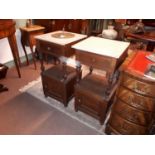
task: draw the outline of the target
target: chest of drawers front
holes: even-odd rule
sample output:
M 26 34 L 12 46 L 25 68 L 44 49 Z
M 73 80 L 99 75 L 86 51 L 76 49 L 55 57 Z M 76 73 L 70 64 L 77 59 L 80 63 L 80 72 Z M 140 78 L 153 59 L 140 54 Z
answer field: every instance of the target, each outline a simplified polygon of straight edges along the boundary
M 107 125 L 106 132 L 109 134 L 119 134 L 149 134 L 149 130 L 151 123 L 152 123 L 155 111 L 155 82 L 149 81 L 143 79 L 126 72 L 122 72 L 120 80 L 120 85 L 118 89 L 116 94 L 114 106 L 112 107 L 112 111 L 111 116 Z

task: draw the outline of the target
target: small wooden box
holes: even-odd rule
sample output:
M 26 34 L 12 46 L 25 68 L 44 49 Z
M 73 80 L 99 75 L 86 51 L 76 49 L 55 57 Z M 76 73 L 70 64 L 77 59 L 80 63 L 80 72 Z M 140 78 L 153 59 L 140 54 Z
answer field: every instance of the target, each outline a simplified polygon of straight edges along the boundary
M 106 117 L 106 114 L 112 102 L 113 98 L 116 88 L 116 86 L 115 86 L 111 89 L 109 95 L 107 92 L 107 84 L 103 81 L 105 81 L 104 79 L 100 80 L 99 79 L 98 75 L 90 74 L 89 74 L 78 83 L 75 87 L 75 111 L 76 111 L 80 110 L 97 119 L 100 121 L 100 124 L 103 124 Z
M 42 78 L 43 90 L 46 97 L 49 96 L 63 103 L 65 107 L 66 106 L 67 106 L 69 101 L 73 96 L 74 90 L 74 86 L 76 82 L 76 78 L 77 76 L 75 68 L 68 66 L 66 66 L 66 79 L 64 79 L 64 73 L 62 67 L 63 66 L 59 64 L 42 72 L 41 76 Z

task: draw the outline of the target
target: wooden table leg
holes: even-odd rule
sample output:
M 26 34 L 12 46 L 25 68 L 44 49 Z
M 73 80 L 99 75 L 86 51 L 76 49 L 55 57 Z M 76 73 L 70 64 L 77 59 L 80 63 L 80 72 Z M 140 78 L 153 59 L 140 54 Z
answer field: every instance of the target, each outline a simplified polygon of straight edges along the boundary
M 19 78 L 21 78 L 20 69 L 19 70 L 18 58 L 19 60 L 18 55 L 19 57 L 18 50 L 15 36 L 14 34 L 10 36 L 8 36 L 8 39 L 11 49 L 15 64 L 18 74 Z
M 30 49 L 32 54 L 32 57 L 35 68 L 36 69 L 38 67 L 36 67 L 35 54 L 33 51 L 33 45 L 29 39 L 28 43 L 29 42 Z
M 21 43 L 26 57 L 27 65 L 29 65 L 29 62 L 27 53 L 25 47 L 25 43 L 22 37 L 21 38 Z
M 44 65 L 43 64 L 43 54 L 44 53 L 40 52 L 40 59 L 41 67 L 41 71 L 42 73 L 45 69 Z

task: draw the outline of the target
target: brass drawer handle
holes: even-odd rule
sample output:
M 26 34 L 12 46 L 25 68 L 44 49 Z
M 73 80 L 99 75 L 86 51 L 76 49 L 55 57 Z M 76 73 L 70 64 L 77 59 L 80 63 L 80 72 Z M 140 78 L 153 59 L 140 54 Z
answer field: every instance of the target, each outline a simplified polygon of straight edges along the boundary
M 135 83 L 133 85 L 133 90 L 141 94 L 146 94 L 148 91 L 147 87 L 146 89 L 145 87 L 144 91 L 140 90 L 138 85 L 139 84 Z
M 128 99 L 131 104 L 135 105 L 144 106 L 145 104 L 145 100 L 142 100 L 142 99 L 137 102 L 134 101 L 134 97 L 130 96 L 129 95 Z

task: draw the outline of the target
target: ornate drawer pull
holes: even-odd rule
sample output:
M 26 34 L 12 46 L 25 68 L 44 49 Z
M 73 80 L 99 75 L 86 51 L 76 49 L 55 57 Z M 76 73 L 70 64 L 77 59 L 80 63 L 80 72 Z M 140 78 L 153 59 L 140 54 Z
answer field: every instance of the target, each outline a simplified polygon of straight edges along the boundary
M 137 102 L 134 101 L 134 97 L 130 96 L 128 98 L 129 102 L 133 105 L 138 105 L 136 106 L 140 107 L 138 106 L 143 107 L 145 106 L 145 100 L 141 100 L 143 99 L 137 101 Z
M 148 91 L 149 90 L 145 88 L 144 91 L 140 90 L 137 83 L 134 83 L 133 86 L 133 90 L 141 94 L 146 94 Z

